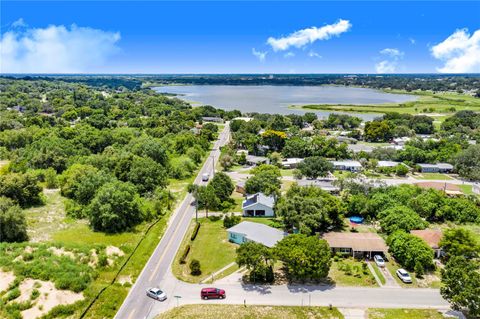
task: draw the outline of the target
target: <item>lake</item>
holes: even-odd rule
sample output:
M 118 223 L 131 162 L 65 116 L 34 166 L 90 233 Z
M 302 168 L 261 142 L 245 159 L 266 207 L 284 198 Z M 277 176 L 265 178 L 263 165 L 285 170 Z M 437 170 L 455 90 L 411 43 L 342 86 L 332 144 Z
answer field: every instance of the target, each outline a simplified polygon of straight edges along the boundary
M 374 89 L 337 86 L 242 86 L 216 85 L 184 85 L 180 86 L 171 85 L 152 88 L 157 92 L 175 94 L 180 95 L 177 97 L 196 105 L 209 105 L 226 110 L 238 109 L 242 112 L 277 113 L 282 114 L 302 114 L 306 112 L 315 112 L 321 117 L 325 117 L 332 113 L 342 113 L 320 110 L 308 110 L 292 109 L 287 107 L 294 105 L 319 104 L 371 104 L 400 103 L 414 101 L 416 97 L 409 95 L 385 93 Z M 381 114 L 363 113 L 347 113 L 359 117 L 365 120 L 371 120 Z

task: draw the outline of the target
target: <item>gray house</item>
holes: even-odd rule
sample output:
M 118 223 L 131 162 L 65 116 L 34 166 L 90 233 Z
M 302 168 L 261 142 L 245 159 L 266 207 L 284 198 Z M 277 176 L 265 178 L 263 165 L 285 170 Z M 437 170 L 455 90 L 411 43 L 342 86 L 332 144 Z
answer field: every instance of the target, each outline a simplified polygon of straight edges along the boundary
M 422 173 L 451 173 L 454 169 L 453 165 L 446 163 L 439 163 L 435 164 L 417 164 L 420 168 Z
M 228 240 L 235 243 L 240 244 L 250 241 L 256 242 L 264 245 L 268 247 L 272 247 L 285 236 L 285 233 L 282 231 L 263 224 L 248 221 L 244 221 L 228 229 L 227 230 L 228 236 Z
M 256 194 L 247 196 L 246 200 L 243 201 L 242 206 L 243 216 L 255 217 L 260 216 L 265 216 L 270 217 L 274 216 L 274 210 L 273 210 L 275 203 L 275 198 L 272 196 L 267 196 L 261 192 Z
M 345 160 L 341 161 L 331 161 L 331 162 L 333 165 L 335 170 L 342 170 L 354 172 L 358 172 L 362 170 L 362 166 L 360 162 L 353 160 Z

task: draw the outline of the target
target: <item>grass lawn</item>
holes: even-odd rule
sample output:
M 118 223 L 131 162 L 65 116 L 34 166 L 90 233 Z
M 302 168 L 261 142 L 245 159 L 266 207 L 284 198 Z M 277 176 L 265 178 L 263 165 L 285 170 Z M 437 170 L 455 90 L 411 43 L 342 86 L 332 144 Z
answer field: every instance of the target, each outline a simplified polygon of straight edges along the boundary
M 242 210 L 242 204 L 245 199 L 245 198 L 242 194 L 235 191 L 234 191 L 231 196 L 231 198 L 233 198 L 235 202 L 235 205 L 229 209 L 229 212 L 241 212 Z
M 380 280 L 380 282 L 384 285 L 386 282 L 386 280 L 383 274 L 376 263 L 374 262 L 372 263 L 371 263 L 373 268 L 375 272 L 375 273 Z
M 281 170 L 281 175 L 284 176 L 293 176 L 294 169 L 281 169 L 280 172 Z
M 196 239 L 192 242 L 191 237 L 194 228 L 195 222 L 193 220 L 172 265 L 172 270 L 175 276 L 181 280 L 193 283 L 197 283 L 208 276 L 235 261 L 236 254 L 235 251 L 238 245 L 231 243 L 227 240 L 227 233 L 224 227 L 222 220 L 212 221 L 206 218 L 199 218 L 201 225 Z M 192 259 L 196 259 L 200 261 L 202 273 L 200 276 L 194 276 L 190 274 L 189 264 Z M 192 245 L 185 264 L 180 264 L 179 261 L 184 251 L 187 244 Z
M 464 194 L 469 195 L 473 195 L 475 194 L 472 189 L 472 185 L 458 185 L 460 189 Z
M 396 177 L 393 175 L 388 175 L 381 173 L 369 171 L 364 171 L 364 175 L 370 178 L 383 179 L 392 179 Z
M 385 263 L 387 268 L 400 286 L 404 287 L 413 288 L 440 288 L 441 284 L 440 279 L 440 268 L 435 270 L 427 273 L 421 278 L 417 278 L 414 272 L 408 271 L 412 279 L 412 284 L 406 284 L 401 281 L 396 274 L 396 270 L 403 267 L 396 262 L 390 255 L 388 258 L 388 262 Z
M 279 225 L 281 226 L 283 225 L 281 220 L 279 218 L 265 217 L 244 217 L 243 216 L 242 221 L 247 221 L 259 223 L 264 224 L 271 227 L 275 227 L 280 228 L 278 227 Z
M 449 175 L 440 173 L 418 173 L 414 175 L 412 175 L 415 179 L 426 180 L 452 180 L 452 179 Z
M 165 319 L 169 318 L 184 319 L 195 319 L 199 318 L 220 319 L 224 319 L 225 317 L 247 319 L 323 319 L 344 318 L 342 314 L 335 308 L 330 309 L 326 307 L 270 306 L 256 306 L 230 305 L 187 305 L 175 308 L 158 316 L 157 319 Z
M 374 287 L 378 286 L 375 279 L 367 267 L 364 273 L 362 266 L 362 262 L 355 260 L 352 258 L 348 258 L 344 259 L 340 259 L 339 261 L 333 261 L 330 269 L 329 276 L 337 285 L 342 286 L 361 286 Z
M 372 308 L 367 310 L 368 319 L 441 319 L 445 318 L 439 311 L 431 309 L 386 309 Z
M 461 110 L 469 110 L 478 111 L 480 107 L 480 101 L 471 96 L 453 93 L 445 93 L 419 92 L 421 91 L 410 92 L 395 90 L 396 93 L 415 95 L 419 97 L 416 101 L 401 103 L 390 103 L 371 105 L 322 104 L 316 105 L 290 106 L 291 108 L 338 111 L 364 113 L 380 113 L 391 112 L 406 113 L 414 115 L 417 114 L 426 114 L 439 119 L 441 115 L 450 115 Z M 383 90 L 386 92 L 394 92 L 394 91 Z

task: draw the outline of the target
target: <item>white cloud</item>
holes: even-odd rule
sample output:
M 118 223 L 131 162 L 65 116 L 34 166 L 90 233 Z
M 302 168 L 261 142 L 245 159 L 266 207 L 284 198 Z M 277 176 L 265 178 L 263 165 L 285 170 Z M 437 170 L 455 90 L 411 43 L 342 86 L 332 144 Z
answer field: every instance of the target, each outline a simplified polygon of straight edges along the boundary
M 310 50 L 308 54 L 309 58 L 310 57 L 322 58 L 322 56 L 314 51 L 312 50 Z
M 264 52 L 258 51 L 254 48 L 252 48 L 252 54 L 259 59 L 260 62 L 264 62 L 266 58 L 267 52 Z
M 25 22 L 23 18 L 20 18 L 18 19 L 11 24 L 11 25 L 13 28 L 26 27 L 28 26 Z
M 268 37 L 267 43 L 271 46 L 274 51 L 283 51 L 288 49 L 291 47 L 301 48 L 318 40 L 327 40 L 334 36 L 338 36 L 342 33 L 348 31 L 351 27 L 350 21 L 341 19 L 339 21 L 333 24 L 317 28 L 318 27 L 313 27 L 296 31 L 289 35 L 285 37 L 278 38 Z
M 405 53 L 396 48 L 386 48 L 378 52 L 382 55 L 386 56 L 387 58 L 379 62 L 375 65 L 375 69 L 377 73 L 395 73 L 397 69 L 398 63 L 399 60 L 403 58 L 404 54 Z
M 288 52 L 284 54 L 284 58 L 290 58 L 295 56 L 296 55 L 292 52 Z
M 1 73 L 73 73 L 92 72 L 97 66 L 101 66 L 107 58 L 119 50 L 116 44 L 120 39 L 120 34 L 106 31 L 73 25 L 69 28 L 62 25 L 51 25 L 45 28 L 30 28 L 23 30 L 13 29 L 4 33 L 0 41 Z
M 382 50 L 381 49 L 380 54 L 381 54 L 389 56 L 393 58 L 399 58 L 403 57 L 404 53 L 399 50 L 400 49 L 392 48 L 386 48 Z
M 413 45 L 417 42 L 416 41 L 414 38 L 409 38 L 410 43 Z
M 393 73 L 396 71 L 397 63 L 398 62 L 394 61 L 383 60 L 375 65 L 375 69 L 377 73 Z
M 468 29 L 461 29 L 456 31 L 442 42 L 435 45 L 431 48 L 432 55 L 437 59 L 444 61 L 444 66 L 436 69 L 438 72 L 447 73 L 457 73 L 480 72 L 480 29 L 475 31 L 471 36 L 468 32 Z

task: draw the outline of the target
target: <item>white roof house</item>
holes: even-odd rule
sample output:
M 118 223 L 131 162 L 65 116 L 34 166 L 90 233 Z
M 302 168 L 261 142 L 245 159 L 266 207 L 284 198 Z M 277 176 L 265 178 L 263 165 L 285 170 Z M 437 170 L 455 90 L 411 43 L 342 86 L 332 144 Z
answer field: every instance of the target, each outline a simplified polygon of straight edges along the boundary
M 341 161 L 331 161 L 331 162 L 333 165 L 335 170 L 339 170 L 356 171 L 360 171 L 362 168 L 362 166 L 360 162 L 353 160 L 345 160 Z
M 298 164 L 299 164 L 305 160 L 302 158 L 287 158 L 282 160 L 281 165 L 286 168 L 294 168 L 298 166 Z
M 402 164 L 404 163 L 393 161 L 378 161 L 377 167 L 395 167 Z
M 355 153 L 363 152 L 370 153 L 373 151 L 374 147 L 368 145 L 360 144 L 348 144 L 347 146 L 348 150 L 349 150 Z
M 275 198 L 272 196 L 268 196 L 262 193 L 255 193 L 257 194 L 250 195 L 243 201 L 242 206 L 243 216 L 252 216 L 254 217 L 259 216 L 274 216 L 274 210 L 273 210 L 275 203 Z
M 227 229 L 229 240 L 239 244 L 250 241 L 256 242 L 264 245 L 268 247 L 274 247 L 278 241 L 282 240 L 285 236 L 284 232 L 278 229 L 268 226 L 264 224 L 246 221 L 240 223 L 228 229 Z

